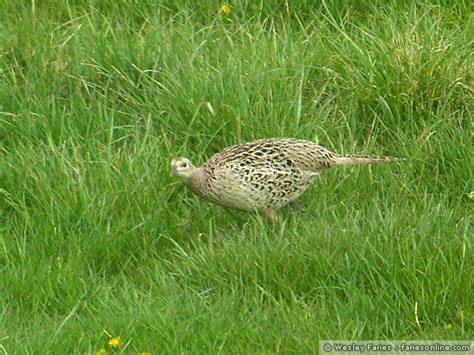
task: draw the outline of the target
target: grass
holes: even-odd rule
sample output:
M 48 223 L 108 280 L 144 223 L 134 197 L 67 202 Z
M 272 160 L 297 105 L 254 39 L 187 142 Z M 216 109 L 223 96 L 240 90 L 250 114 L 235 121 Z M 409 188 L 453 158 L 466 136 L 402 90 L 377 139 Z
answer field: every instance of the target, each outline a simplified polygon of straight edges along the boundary
M 217 2 L 135 1 L 20 2 L 8 0 L 1 2 L 0 46 L 0 354 L 95 353 L 113 337 L 121 337 L 116 351 L 125 353 L 318 352 L 318 339 L 474 339 L 472 190 L 473 41 L 474 17 L 467 1 L 374 2 L 252 1 L 230 2 L 231 13 L 222 14 Z M 225 146 L 252 139 L 281 136 L 311 139 L 337 152 L 408 157 L 404 164 L 342 168 L 327 171 L 301 199 L 308 211 L 299 217 L 284 209 L 275 228 L 252 214 L 229 212 L 192 195 L 168 174 L 170 157 L 184 154 L 199 164 Z

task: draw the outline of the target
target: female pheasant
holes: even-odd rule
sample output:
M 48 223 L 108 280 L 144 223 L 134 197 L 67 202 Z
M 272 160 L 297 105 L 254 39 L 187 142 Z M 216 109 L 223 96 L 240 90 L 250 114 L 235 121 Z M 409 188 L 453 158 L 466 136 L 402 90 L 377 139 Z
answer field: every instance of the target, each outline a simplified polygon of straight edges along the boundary
M 353 155 L 342 155 L 334 153 L 313 142 L 304 140 L 288 138 L 274 138 L 270 139 L 262 139 L 229 147 L 217 153 L 200 167 L 196 167 L 186 158 L 176 158 L 171 161 L 171 174 L 182 179 L 187 187 L 193 192 L 214 203 L 229 208 L 250 211 L 257 211 L 273 222 L 275 218 L 275 212 L 282 207 L 295 201 L 308 187 L 321 170 L 337 165 L 384 163 L 400 160 L 400 158 L 388 157 L 377 157 Z

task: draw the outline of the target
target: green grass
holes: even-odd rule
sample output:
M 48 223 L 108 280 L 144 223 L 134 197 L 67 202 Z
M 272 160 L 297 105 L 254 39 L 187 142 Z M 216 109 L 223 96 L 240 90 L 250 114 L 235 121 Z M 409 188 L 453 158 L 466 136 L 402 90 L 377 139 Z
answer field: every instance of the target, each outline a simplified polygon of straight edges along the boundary
M 230 2 L 231 14 L 219 14 L 219 2 L 169 1 L 3 1 L 0 6 L 0 265 L 0 354 L 93 353 L 107 346 L 108 336 L 121 336 L 120 352 L 129 353 L 316 352 L 319 339 L 472 339 L 474 335 L 472 192 L 473 46 L 474 16 L 467 1 L 378 2 L 248 1 Z M 314 140 L 337 152 L 408 157 L 402 164 L 340 168 L 326 172 L 301 199 L 308 209 L 300 216 L 283 209 L 274 228 L 252 214 L 226 211 L 194 196 L 168 174 L 170 157 L 184 154 L 198 164 L 230 144 L 258 138 L 283 136 Z

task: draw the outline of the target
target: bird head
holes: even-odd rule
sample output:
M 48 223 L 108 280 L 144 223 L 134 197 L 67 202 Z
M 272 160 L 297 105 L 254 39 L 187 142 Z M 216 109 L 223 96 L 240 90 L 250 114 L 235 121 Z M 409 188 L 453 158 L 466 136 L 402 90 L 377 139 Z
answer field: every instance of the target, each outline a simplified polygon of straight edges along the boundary
M 170 172 L 172 176 L 176 176 L 180 178 L 185 181 L 189 180 L 192 176 L 196 169 L 196 168 L 191 162 L 189 159 L 181 157 L 177 158 L 172 159 Z

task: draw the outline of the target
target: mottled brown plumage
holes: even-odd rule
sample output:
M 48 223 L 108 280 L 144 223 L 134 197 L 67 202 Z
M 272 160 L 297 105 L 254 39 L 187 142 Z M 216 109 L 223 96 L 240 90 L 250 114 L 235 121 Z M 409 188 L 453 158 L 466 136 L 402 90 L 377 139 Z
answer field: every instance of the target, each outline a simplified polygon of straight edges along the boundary
M 180 177 L 190 190 L 208 200 L 225 207 L 243 210 L 256 210 L 269 219 L 274 220 L 276 210 L 296 200 L 308 187 L 321 170 L 337 165 L 363 164 L 391 162 L 401 159 L 390 157 L 352 156 L 333 153 L 313 142 L 304 140 L 287 138 L 275 138 L 258 140 L 229 147 L 216 154 L 200 167 L 195 167 L 187 158 L 176 158 L 171 161 L 171 174 Z

